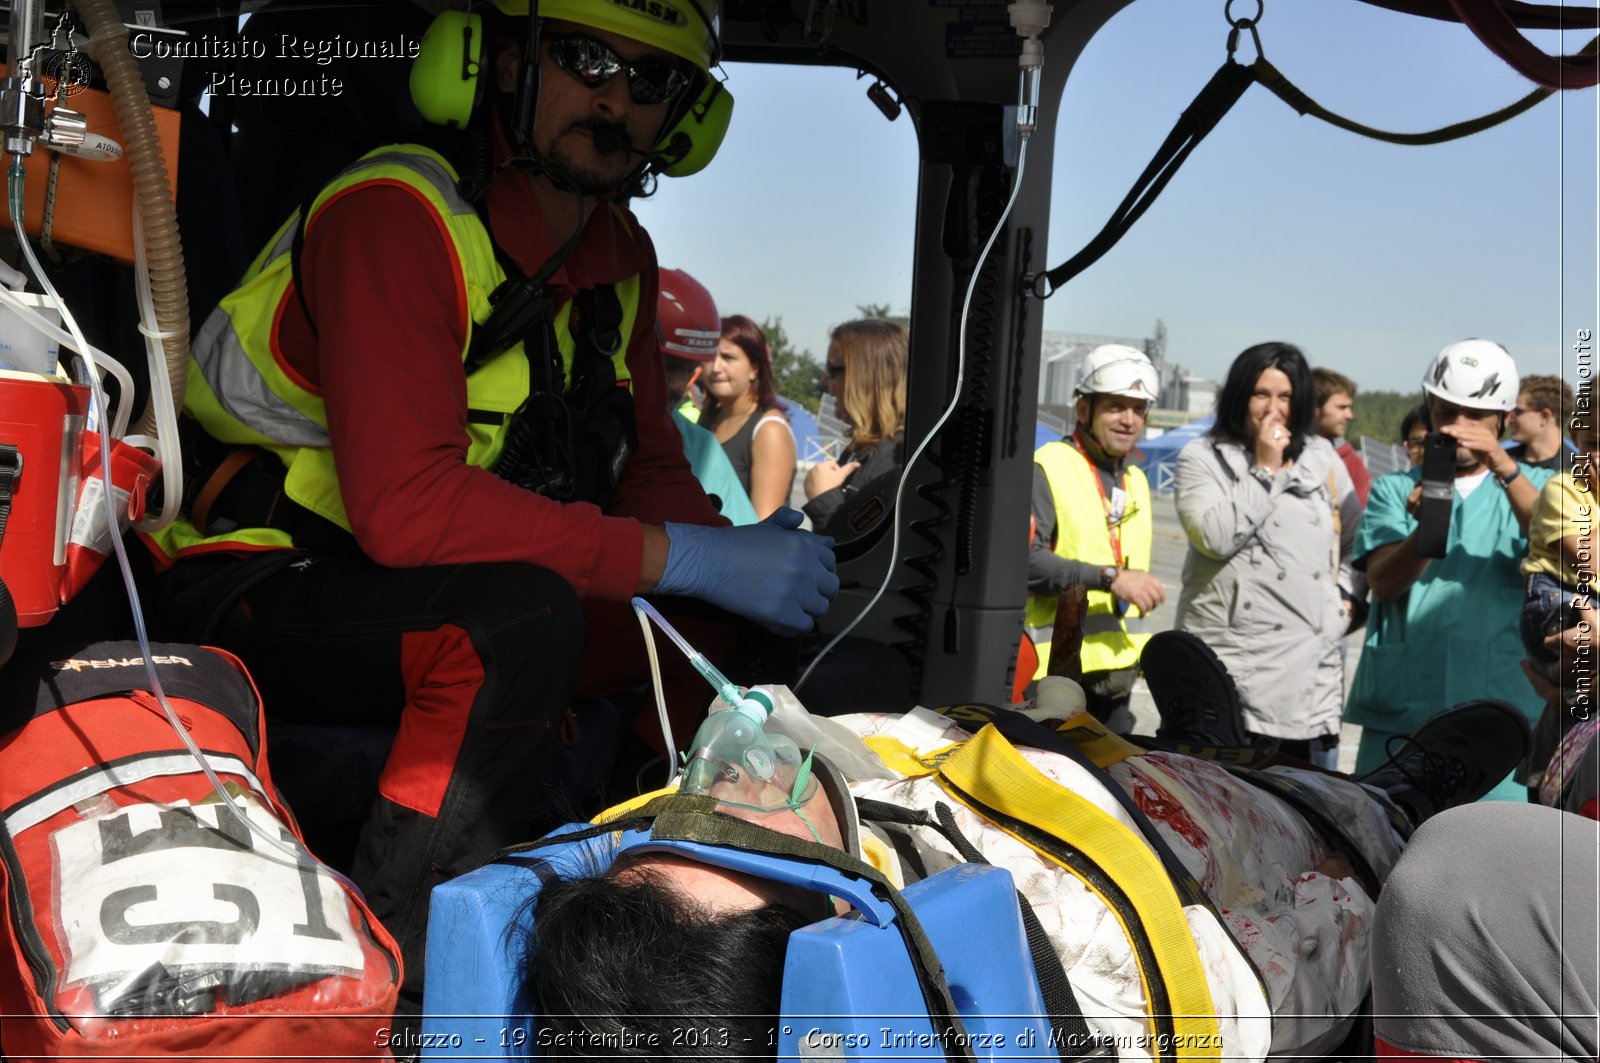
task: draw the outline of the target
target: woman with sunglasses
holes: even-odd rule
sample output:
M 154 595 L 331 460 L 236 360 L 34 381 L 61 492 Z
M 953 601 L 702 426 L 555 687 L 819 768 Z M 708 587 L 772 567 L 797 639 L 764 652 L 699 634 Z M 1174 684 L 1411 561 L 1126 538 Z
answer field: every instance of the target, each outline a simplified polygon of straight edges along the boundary
M 716 356 L 706 375 L 706 394 L 699 423 L 711 430 L 722 444 L 757 514 L 763 520 L 788 503 L 795 471 L 796 440 L 775 391 L 769 346 L 758 324 L 744 315 L 722 318 L 722 333 Z
M 1339 590 L 1351 588 L 1350 552 L 1361 512 L 1350 476 L 1331 444 L 1316 432 L 1314 380 L 1301 350 L 1285 342 L 1254 345 L 1236 357 L 1218 398 L 1215 427 L 1180 451 L 1175 481 L 1177 509 L 1189 543 L 1175 625 L 1204 639 L 1227 667 L 1238 687 L 1246 729 L 1256 737 L 1275 739 L 1284 751 L 1326 768 L 1335 768 L 1344 690 L 1339 648 L 1350 622 Z
M 850 522 L 865 499 L 892 497 L 897 472 L 903 464 L 908 338 L 905 327 L 884 318 L 868 318 L 848 322 L 833 329 L 827 354 L 825 385 L 849 433 L 839 459 L 820 461 L 809 470 L 803 484 L 807 500 L 803 508 L 816 530 L 840 541 L 859 535 Z

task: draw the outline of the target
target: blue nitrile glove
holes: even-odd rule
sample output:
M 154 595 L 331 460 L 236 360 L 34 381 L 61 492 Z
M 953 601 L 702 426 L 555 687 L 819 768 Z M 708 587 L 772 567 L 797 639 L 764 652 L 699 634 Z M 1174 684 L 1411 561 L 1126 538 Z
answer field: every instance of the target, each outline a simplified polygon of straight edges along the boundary
M 801 512 L 783 506 L 759 524 L 733 527 L 713 527 L 676 523 L 665 524 L 670 547 L 662 577 L 654 590 L 658 594 L 687 596 L 703 600 L 787 636 L 809 631 L 815 619 L 823 615 L 839 589 L 831 538 L 797 530 L 803 519 Z

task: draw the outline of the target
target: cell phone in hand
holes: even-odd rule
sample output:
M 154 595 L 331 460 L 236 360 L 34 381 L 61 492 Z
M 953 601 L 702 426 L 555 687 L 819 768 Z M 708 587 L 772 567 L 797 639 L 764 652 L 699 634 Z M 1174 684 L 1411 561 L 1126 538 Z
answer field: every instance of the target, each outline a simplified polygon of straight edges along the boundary
M 1422 489 L 1414 551 L 1419 556 L 1439 558 L 1445 555 L 1448 542 L 1456 472 L 1456 441 L 1438 432 L 1432 432 L 1425 438 L 1422 465 Z

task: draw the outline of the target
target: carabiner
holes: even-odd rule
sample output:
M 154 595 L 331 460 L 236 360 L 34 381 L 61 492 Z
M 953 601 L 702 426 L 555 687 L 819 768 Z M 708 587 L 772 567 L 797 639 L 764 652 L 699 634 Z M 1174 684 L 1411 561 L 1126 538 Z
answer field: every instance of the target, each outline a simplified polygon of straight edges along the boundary
M 1224 14 L 1231 27 L 1227 40 L 1227 52 L 1230 59 L 1235 55 L 1242 30 L 1249 30 L 1258 57 L 1263 54 L 1257 28 L 1258 23 L 1264 15 L 1264 0 L 1254 0 L 1257 4 L 1257 13 L 1252 17 L 1234 17 L 1231 12 L 1234 0 L 1226 0 Z

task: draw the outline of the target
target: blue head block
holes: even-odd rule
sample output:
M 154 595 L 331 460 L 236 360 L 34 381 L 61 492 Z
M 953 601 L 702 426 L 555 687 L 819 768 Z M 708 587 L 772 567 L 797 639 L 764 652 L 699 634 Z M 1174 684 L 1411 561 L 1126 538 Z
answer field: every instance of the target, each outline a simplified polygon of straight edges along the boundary
M 536 859 L 490 864 L 436 887 L 430 897 L 423 1025 L 425 1059 L 527 1058 L 532 1052 L 535 1007 L 520 994 L 533 905 L 544 877 L 577 878 L 609 865 L 612 847 L 604 837 L 538 850 Z M 574 831 L 585 825 L 564 826 L 558 833 Z
M 428 932 L 423 1059 L 536 1058 L 535 1002 L 522 998 L 521 987 L 533 902 L 544 880 L 590 875 L 609 864 L 614 851 L 608 836 L 544 849 L 520 859 L 488 865 L 437 887 L 432 894 Z M 879 900 L 872 915 L 829 919 L 791 934 L 785 970 L 783 1016 L 775 1035 L 779 1059 L 944 1058 L 892 911 Z M 939 957 L 977 1059 L 1056 1058 L 1009 872 L 992 866 L 962 865 L 942 872 L 903 891 Z
M 777 1036 L 779 1060 L 945 1058 L 945 1052 L 930 1020 L 905 944 L 897 928 L 848 919 L 833 919 L 800 929 L 791 935 L 786 958 L 782 1017 Z M 903 890 L 940 960 L 972 1050 L 977 1059 L 1061 1058 L 1052 1042 L 1010 872 L 1001 868 L 960 864 Z

